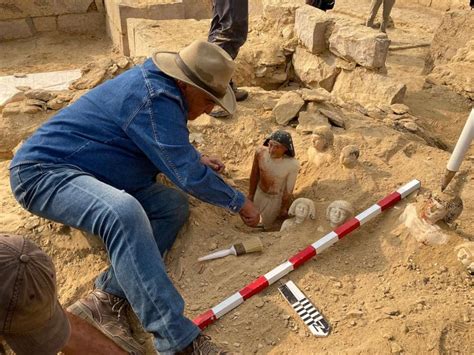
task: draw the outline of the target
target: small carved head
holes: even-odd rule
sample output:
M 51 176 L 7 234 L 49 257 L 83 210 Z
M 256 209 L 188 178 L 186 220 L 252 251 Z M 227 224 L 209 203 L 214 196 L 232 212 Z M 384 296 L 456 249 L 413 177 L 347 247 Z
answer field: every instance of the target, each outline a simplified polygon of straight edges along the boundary
M 323 126 L 317 128 L 313 130 L 312 139 L 312 143 L 315 149 L 320 152 L 324 152 L 325 151 L 329 148 L 333 146 L 334 141 L 334 137 L 333 133 L 329 127 Z
M 301 219 L 307 219 L 308 217 L 312 219 L 315 219 L 316 215 L 315 214 L 315 209 L 314 202 L 311 200 L 307 198 L 297 198 L 291 205 L 289 211 L 289 215 L 293 215 Z
M 354 145 L 348 145 L 343 148 L 340 155 L 340 161 L 343 166 L 349 168 L 353 168 L 356 164 L 360 154 L 360 151 L 358 147 Z
M 354 209 L 351 203 L 347 201 L 341 200 L 336 200 L 329 205 L 326 212 L 326 217 L 330 222 L 331 226 L 336 227 L 341 225 L 350 218 L 354 215 Z

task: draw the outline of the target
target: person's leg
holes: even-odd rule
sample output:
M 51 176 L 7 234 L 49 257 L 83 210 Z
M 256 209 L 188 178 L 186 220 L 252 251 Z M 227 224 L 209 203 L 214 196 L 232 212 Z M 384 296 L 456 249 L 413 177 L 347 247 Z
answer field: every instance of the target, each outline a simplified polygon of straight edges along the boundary
M 35 214 L 88 232 L 99 236 L 105 244 L 117 281 L 145 329 L 154 335 L 156 349 L 162 353 L 175 352 L 187 347 L 200 333 L 199 328 L 183 315 L 184 301 L 173 285 L 166 272 L 164 264 L 153 234 L 153 229 L 145 211 L 136 198 L 126 193 L 101 182 L 93 177 L 73 168 L 38 164 L 12 169 L 11 174 L 11 184 L 15 197 L 26 209 Z
M 237 57 L 240 47 L 246 42 L 248 31 L 248 0 L 213 0 L 213 16 L 210 29 L 208 36 L 208 41 L 217 45 L 222 48 L 234 59 Z
M 372 27 L 378 11 L 383 1 L 384 0 L 372 0 L 371 5 L 370 4 L 369 16 L 366 22 L 366 26 L 371 27 Z
M 217 45 L 223 49 L 235 60 L 238 54 L 240 48 L 246 41 L 248 33 L 248 0 L 213 0 L 213 15 L 208 37 L 208 41 Z M 244 101 L 248 96 L 248 92 L 237 88 L 231 79 L 230 83 L 237 101 Z M 221 111 L 217 111 L 213 116 L 220 117 L 228 116 Z
M 387 28 L 390 16 L 390 14 L 395 2 L 395 0 L 383 0 L 383 5 L 382 20 L 380 30 L 385 33 Z
M 171 248 L 181 227 L 186 223 L 189 215 L 189 208 L 187 196 L 179 190 L 156 183 L 147 188 L 138 191 L 133 194 L 145 211 L 151 224 L 155 241 L 162 256 Z M 125 296 L 115 276 L 112 268 L 110 268 L 98 277 L 95 284 L 97 288 L 120 297 L 124 298 Z

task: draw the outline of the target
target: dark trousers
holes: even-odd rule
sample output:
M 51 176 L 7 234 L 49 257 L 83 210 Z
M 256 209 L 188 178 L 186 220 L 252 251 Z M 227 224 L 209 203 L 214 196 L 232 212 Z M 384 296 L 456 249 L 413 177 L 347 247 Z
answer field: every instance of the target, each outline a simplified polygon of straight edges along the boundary
M 240 48 L 246 42 L 248 31 L 248 0 L 213 0 L 213 16 L 208 36 L 208 41 L 217 45 L 222 48 L 234 59 L 236 58 Z

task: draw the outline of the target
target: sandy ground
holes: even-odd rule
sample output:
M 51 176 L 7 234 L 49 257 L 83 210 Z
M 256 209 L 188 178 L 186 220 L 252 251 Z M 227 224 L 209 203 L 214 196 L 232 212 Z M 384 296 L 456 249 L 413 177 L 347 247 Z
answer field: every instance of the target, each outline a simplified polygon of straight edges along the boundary
M 366 225 L 286 277 L 294 281 L 327 318 L 333 330 L 327 338 L 314 338 L 281 296 L 275 284 L 252 298 L 208 328 L 207 333 L 234 352 L 283 354 L 306 353 L 383 353 L 474 354 L 473 281 L 456 258 L 454 246 L 466 241 L 474 241 L 474 195 L 472 174 L 474 149 L 471 148 L 460 172 L 450 186 L 464 201 L 464 211 L 454 226 L 441 225 L 449 238 L 447 244 L 435 246 L 422 245 L 399 224 L 398 219 L 407 202 L 402 203 Z M 311 137 L 301 135 L 290 127 L 301 168 L 296 184 L 295 197 L 308 197 L 315 201 L 317 219 L 302 229 L 292 233 L 262 232 L 245 227 L 238 217 L 193 199 L 191 217 L 166 260 L 170 274 L 186 301 L 186 314 L 192 318 L 200 314 L 326 234 L 331 228 L 325 218 L 325 209 L 331 201 L 343 198 L 353 203 L 358 213 L 414 177 L 421 180 L 423 187 L 419 195 L 440 189 L 438 184 L 450 153 L 426 145 L 414 136 L 398 132 L 368 117 L 351 112 L 344 112 L 348 125 L 346 130 L 334 129 L 336 152 L 348 143 L 357 143 L 361 149 L 359 164 L 352 170 L 344 169 L 336 162 L 318 169 L 307 162 L 306 151 Z M 51 255 L 57 268 L 60 301 L 67 306 L 88 292 L 96 275 L 108 265 L 106 255 L 99 241 L 69 228 L 32 216 L 16 203 L 9 192 L 8 161 L 0 161 L 0 231 L 26 234 Z M 258 88 L 250 88 L 250 98 L 241 104 L 235 117 L 224 122 L 202 117 L 190 126 L 191 133 L 201 133 L 204 141 L 197 146 L 201 151 L 222 157 L 227 166 L 224 178 L 246 192 L 254 149 L 268 133 L 277 128 L 271 114 L 272 102 L 281 92 L 268 93 Z M 388 71 L 407 83 L 408 91 L 405 101 L 412 113 L 450 146 L 454 144 L 468 114 L 470 104 L 455 94 L 439 88 L 424 90 L 421 71 L 428 47 L 422 45 L 417 48 L 391 51 L 387 63 Z M 114 55 L 109 41 L 99 38 L 44 35 L 34 39 L 0 43 L 0 74 L 5 75 L 17 72 L 35 72 L 76 68 L 102 57 Z M 413 45 L 429 42 L 442 14 L 415 8 L 403 9 L 395 8 L 393 14 L 397 28 L 388 30 L 393 43 Z M 249 235 L 260 235 L 265 247 L 263 253 L 228 258 L 198 264 L 197 257 L 245 239 Z M 356 21 L 362 21 L 363 16 L 353 11 L 349 0 L 340 1 L 336 9 Z M 418 196 L 410 196 L 408 202 L 413 202 Z M 367 9 L 367 1 L 360 8 Z

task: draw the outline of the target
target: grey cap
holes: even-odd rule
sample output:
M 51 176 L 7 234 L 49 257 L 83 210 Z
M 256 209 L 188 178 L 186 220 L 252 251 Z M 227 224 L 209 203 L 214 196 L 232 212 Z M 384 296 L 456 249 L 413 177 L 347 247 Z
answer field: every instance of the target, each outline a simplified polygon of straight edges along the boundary
M 27 355 L 36 354 L 45 355 L 56 354 L 64 347 L 70 337 L 70 326 L 66 315 L 57 299 L 55 268 L 50 257 L 41 250 L 37 245 L 21 236 L 0 234 L 0 278 L 1 282 L 0 295 L 0 334 L 17 355 Z

